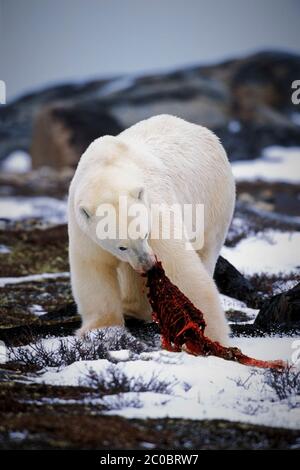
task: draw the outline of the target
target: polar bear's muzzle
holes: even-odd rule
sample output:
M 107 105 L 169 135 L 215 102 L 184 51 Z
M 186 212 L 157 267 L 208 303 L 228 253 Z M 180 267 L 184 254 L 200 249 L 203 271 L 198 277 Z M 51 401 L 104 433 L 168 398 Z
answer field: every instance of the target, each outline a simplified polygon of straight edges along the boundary
M 139 268 L 138 270 L 143 273 L 144 273 L 151 269 L 154 265 L 156 261 L 154 254 L 153 256 L 143 257 L 139 259 Z
M 149 246 L 149 250 L 141 252 L 135 252 L 133 257 L 128 261 L 131 265 L 136 271 L 140 273 L 144 273 L 146 272 L 153 267 L 156 261 L 156 258 L 154 253 L 150 247 Z

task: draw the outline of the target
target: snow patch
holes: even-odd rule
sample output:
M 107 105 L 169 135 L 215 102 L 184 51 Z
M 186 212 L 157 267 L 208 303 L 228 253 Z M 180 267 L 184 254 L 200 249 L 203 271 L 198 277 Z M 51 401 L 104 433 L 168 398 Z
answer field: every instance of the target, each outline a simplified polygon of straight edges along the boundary
M 11 253 L 11 249 L 5 245 L 1 244 L 0 245 L 0 254 L 7 254 Z
M 259 311 L 259 309 L 255 309 L 247 307 L 246 303 L 243 302 L 225 295 L 221 294 L 220 297 L 222 306 L 225 312 L 232 310 L 234 310 L 245 313 L 248 317 L 248 321 L 244 322 L 238 322 L 241 323 L 252 323 L 256 317 Z
M 57 273 L 47 273 L 30 275 L 26 276 L 12 277 L 6 277 L 0 278 L 0 288 L 1 288 L 7 285 L 14 284 L 18 284 L 28 282 L 43 282 L 46 280 L 53 279 L 57 279 L 64 278 L 69 279 L 70 277 L 70 273 L 68 272 L 61 272 Z
M 8 356 L 7 352 L 7 348 L 4 342 L 0 340 L 0 364 L 5 364 L 7 362 Z
M 122 350 L 109 351 L 109 358 L 114 360 L 117 361 L 126 361 L 129 359 L 130 355 L 130 351 L 124 349 Z
M 39 316 L 41 316 L 47 313 L 42 306 L 37 304 L 34 304 L 29 307 L 29 312 L 34 315 Z
M 263 180 L 271 182 L 277 181 L 293 183 L 300 183 L 300 147 L 292 147 L 288 148 L 275 146 L 273 147 L 269 147 L 264 150 L 262 157 L 255 160 L 247 161 L 239 161 L 231 163 L 234 176 L 237 181 L 248 181 Z
M 300 113 L 298 112 L 294 112 L 293 114 L 292 112 L 291 119 L 294 124 L 295 124 L 300 126 Z
M 228 126 L 228 130 L 232 133 L 236 133 L 240 132 L 241 128 L 241 125 L 239 121 L 233 120 L 229 122 Z
M 136 79 L 135 75 L 130 75 L 128 76 L 124 76 L 108 81 L 101 89 L 99 94 L 102 98 L 103 97 L 109 96 L 113 94 L 122 92 L 134 86 Z
M 14 220 L 22 220 L 26 218 L 36 218 L 48 221 L 49 223 L 58 224 L 67 223 L 67 201 L 49 197 L 31 197 L 13 196 L 11 197 L 1 197 L 0 202 L 0 217 L 5 219 Z
M 289 290 L 295 287 L 299 282 L 299 280 L 294 280 L 280 280 L 273 283 L 272 287 L 273 295 L 281 294 L 281 293 Z
M 31 157 L 27 152 L 19 150 L 12 152 L 4 161 L 1 165 L 1 171 L 15 173 L 24 173 L 30 171 L 32 166 Z
M 265 272 L 269 274 L 287 273 L 296 272 L 300 269 L 300 232 L 284 232 L 268 230 L 242 240 L 234 247 L 223 247 L 222 251 L 222 255 L 239 270 L 248 275 Z

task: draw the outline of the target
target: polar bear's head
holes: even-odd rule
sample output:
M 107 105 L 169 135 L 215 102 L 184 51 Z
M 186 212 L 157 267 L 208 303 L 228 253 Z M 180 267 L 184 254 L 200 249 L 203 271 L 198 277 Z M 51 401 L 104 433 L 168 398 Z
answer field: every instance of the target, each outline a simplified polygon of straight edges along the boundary
M 151 227 L 151 219 L 147 195 L 140 172 L 132 162 L 132 158 L 127 160 L 128 146 L 119 143 L 107 145 L 100 142 L 97 147 L 97 164 L 85 165 L 81 171 L 75 193 L 75 211 L 76 219 L 80 227 L 95 243 L 121 261 L 128 262 L 137 272 L 146 272 L 154 265 L 156 259 L 152 249 L 149 244 L 149 238 Z M 89 148 L 84 158 L 89 158 L 91 163 L 91 158 L 95 157 L 95 148 L 90 156 Z M 101 156 L 105 153 L 105 158 Z

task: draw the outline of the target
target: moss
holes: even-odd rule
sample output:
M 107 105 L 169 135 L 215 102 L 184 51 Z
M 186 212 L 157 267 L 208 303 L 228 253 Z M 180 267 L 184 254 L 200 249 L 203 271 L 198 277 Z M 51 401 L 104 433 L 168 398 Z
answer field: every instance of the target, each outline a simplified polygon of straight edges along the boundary
M 32 282 L 8 285 L 0 289 L 0 328 L 9 328 L 22 325 L 30 326 L 34 324 L 45 323 L 50 321 L 63 322 L 65 317 L 69 318 L 76 315 L 76 311 L 69 281 L 64 279 L 52 279 L 41 282 Z M 32 305 L 39 304 L 48 315 L 37 316 L 31 312 Z
M 18 226 L 14 228 L 0 231 L 0 244 L 10 247 L 10 253 L 0 254 L 1 274 L 3 277 L 22 276 L 31 274 L 69 271 L 68 256 L 68 250 L 67 227 L 63 225 L 41 229 L 35 228 L 31 230 L 22 229 Z

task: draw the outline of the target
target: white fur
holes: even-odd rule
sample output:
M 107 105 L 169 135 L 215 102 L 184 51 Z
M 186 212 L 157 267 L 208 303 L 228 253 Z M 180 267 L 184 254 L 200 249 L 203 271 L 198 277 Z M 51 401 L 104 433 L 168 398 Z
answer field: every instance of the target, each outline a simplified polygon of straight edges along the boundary
M 218 292 L 212 277 L 217 258 L 224 241 L 232 216 L 235 198 L 235 187 L 230 166 L 223 148 L 216 136 L 208 129 L 169 115 L 161 115 L 140 122 L 115 137 L 107 136 L 95 140 L 82 156 L 70 187 L 69 198 L 69 250 L 73 293 L 83 322 L 80 334 L 95 328 L 123 324 L 124 313 L 145 319 L 151 319 L 151 310 L 146 297 L 143 278 L 132 268 L 138 269 L 142 259 L 145 267 L 153 264 L 153 252 L 160 259 L 169 277 L 205 315 L 208 336 L 223 343 L 227 343 L 229 330 L 220 303 Z M 183 241 L 174 239 L 168 240 L 125 240 L 127 252 L 119 252 L 120 239 L 108 244 L 100 243 L 94 236 L 95 229 L 93 218 L 98 204 L 107 201 L 116 205 L 120 194 L 126 194 L 132 203 L 139 200 L 140 194 L 147 203 L 205 204 L 204 246 L 199 252 L 187 251 Z M 83 209 L 91 216 L 88 220 Z

